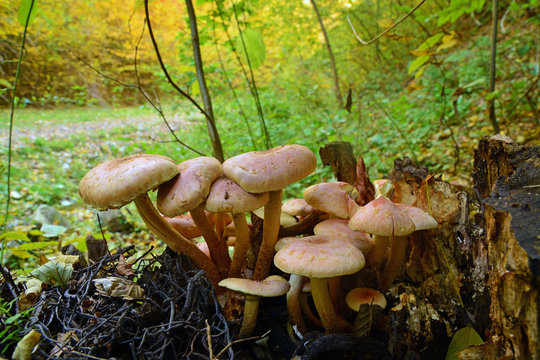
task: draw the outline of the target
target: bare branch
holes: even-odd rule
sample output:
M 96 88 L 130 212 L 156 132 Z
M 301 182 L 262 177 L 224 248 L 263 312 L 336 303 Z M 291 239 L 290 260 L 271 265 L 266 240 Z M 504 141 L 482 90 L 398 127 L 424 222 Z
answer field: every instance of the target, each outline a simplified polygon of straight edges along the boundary
M 355 36 L 360 43 L 364 45 L 369 45 L 377 40 L 381 37 L 383 36 L 394 28 L 402 22 L 408 17 L 412 15 L 426 0 L 423 0 L 418 4 L 410 11 L 396 22 L 374 38 L 368 41 L 367 42 L 361 39 L 357 33 L 349 17 L 350 16 L 347 16 L 347 20 Z

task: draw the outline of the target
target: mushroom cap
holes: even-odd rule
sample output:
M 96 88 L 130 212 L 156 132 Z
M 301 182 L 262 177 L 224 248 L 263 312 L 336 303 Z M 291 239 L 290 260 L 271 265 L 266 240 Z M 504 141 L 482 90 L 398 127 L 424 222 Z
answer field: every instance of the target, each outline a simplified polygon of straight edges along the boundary
M 437 221 L 425 211 L 417 207 L 403 204 L 395 204 L 397 208 L 405 212 L 409 217 L 415 226 L 415 230 L 420 230 L 433 229 L 438 227 Z
M 346 296 L 345 300 L 348 306 L 354 311 L 358 311 L 361 305 L 365 304 L 372 305 L 377 305 L 383 309 L 386 307 L 387 303 L 386 299 L 382 293 L 376 290 L 369 288 L 355 288 L 350 291 Z
M 274 250 L 277 252 L 287 245 L 297 240 L 302 239 L 301 237 L 297 237 L 291 236 L 293 237 L 285 237 L 278 239 L 276 243 L 275 242 Z
M 407 236 L 415 230 L 414 224 L 405 212 L 396 207 L 394 203 L 384 196 L 381 196 L 360 208 L 349 221 L 349 227 L 354 230 L 366 232 L 374 235 L 385 236 Z
M 328 182 L 316 184 L 309 187 L 304 190 L 304 198 L 307 203 L 319 210 L 326 212 L 332 216 L 344 219 L 350 218 L 358 209 L 358 205 L 354 200 L 358 195 L 356 188 L 352 185 L 345 182 Z
M 265 297 L 274 297 L 281 296 L 287 293 L 290 287 L 289 281 L 278 275 L 272 275 L 262 281 L 258 281 L 241 278 L 227 278 L 219 282 L 218 285 L 244 294 Z
M 334 241 L 322 236 L 308 236 L 291 242 L 279 250 L 274 257 L 274 264 L 281 270 L 287 273 L 304 275 L 308 277 L 323 278 L 352 274 L 360 270 L 365 265 L 365 260 L 362 252 L 352 245 L 343 241 Z
M 79 183 L 79 195 L 85 203 L 99 210 L 103 210 L 119 208 L 132 201 L 138 196 L 154 189 L 178 174 L 178 168 L 173 160 L 164 156 L 149 154 L 137 154 L 118 158 L 102 163 L 89 171 Z
M 212 212 L 224 212 L 239 213 L 252 211 L 265 205 L 268 201 L 268 192 L 255 194 L 247 192 L 231 179 L 224 177 L 220 177 L 212 184 L 209 195 L 206 200 L 205 209 Z
M 316 158 L 313 152 L 307 147 L 300 145 L 285 145 L 262 151 L 255 151 L 242 154 L 236 156 L 228 159 L 223 163 L 223 170 L 226 176 L 232 179 L 236 182 L 245 190 L 252 193 L 256 193 L 281 190 L 290 184 L 302 179 L 314 171 L 316 164 Z
M 371 237 L 368 233 L 353 230 L 349 228 L 347 219 L 329 219 L 319 223 L 314 227 L 313 231 L 315 235 L 320 235 L 329 237 L 333 239 L 338 239 L 346 241 L 352 244 L 365 254 L 369 253 L 373 245 Z
M 298 222 L 297 218 L 288 214 L 284 212 L 280 212 L 280 226 L 285 227 L 296 225 Z M 265 211 L 263 207 L 253 210 L 253 213 L 258 217 L 264 220 L 264 215 Z
M 172 218 L 164 217 L 167 222 L 180 234 L 188 239 L 196 238 L 202 236 L 202 234 L 198 227 L 196 226 L 192 217 L 188 214 L 182 214 Z
M 282 207 L 282 211 L 292 216 L 307 216 L 312 213 L 315 209 L 304 200 L 306 199 L 291 199 L 283 203 Z
M 172 217 L 184 213 L 193 209 L 202 203 L 208 195 L 213 181 L 223 174 L 222 165 L 218 160 L 212 157 L 197 157 L 178 164 L 179 175 L 171 180 L 161 185 L 158 190 L 157 201 L 157 206 L 160 212 L 167 216 Z

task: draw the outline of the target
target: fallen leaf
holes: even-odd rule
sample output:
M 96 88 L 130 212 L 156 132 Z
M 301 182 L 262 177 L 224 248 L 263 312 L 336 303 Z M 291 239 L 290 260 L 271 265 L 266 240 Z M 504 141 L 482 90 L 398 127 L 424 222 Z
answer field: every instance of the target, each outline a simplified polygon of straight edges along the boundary
M 139 299 L 144 296 L 144 290 L 135 283 L 131 281 L 116 277 L 107 277 L 93 280 L 97 292 L 102 295 L 113 297 L 119 297 L 128 300 Z
M 12 359 L 17 360 L 32 360 L 32 354 L 33 350 L 39 341 L 40 337 L 41 337 L 41 333 L 32 330 L 22 338 L 18 343 L 12 356 Z
M 33 271 L 29 274 L 47 284 L 55 286 L 65 286 L 68 280 L 70 279 L 73 272 L 73 265 L 64 263 L 60 263 L 55 260 L 51 260 Z

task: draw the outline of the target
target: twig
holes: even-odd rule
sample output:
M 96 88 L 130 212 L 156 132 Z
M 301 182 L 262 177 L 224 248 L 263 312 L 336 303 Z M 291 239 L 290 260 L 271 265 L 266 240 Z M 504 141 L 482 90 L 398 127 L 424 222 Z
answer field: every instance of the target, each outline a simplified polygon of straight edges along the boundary
M 188 149 L 202 156 L 206 156 L 203 153 L 193 148 L 185 143 L 179 139 L 166 118 L 160 106 L 152 101 L 148 95 L 144 90 L 141 85 L 140 80 L 138 69 L 138 64 L 137 59 L 139 46 L 141 41 L 144 34 L 145 26 L 146 22 L 145 22 L 139 38 L 135 48 L 134 62 L 135 74 L 138 86 L 137 87 L 138 89 L 145 98 L 158 113 L 167 127 L 169 131 L 176 141 L 177 142 Z
M 211 337 L 211 329 L 207 319 L 205 319 L 206 331 L 207 337 L 207 341 L 209 354 L 209 358 L 212 360 L 216 359 L 215 358 L 213 354 L 212 344 Z
M 146 19 L 148 26 L 149 33 L 158 61 L 163 72 L 171 86 L 187 99 L 204 115 L 207 120 L 207 125 L 213 121 L 213 119 L 192 97 L 184 91 L 174 82 L 166 68 L 163 62 L 159 49 L 158 45 L 153 32 L 149 13 L 148 0 L 144 0 L 145 13 Z M 211 138 L 212 143 L 216 152 L 214 139 Z M 216 153 L 215 155 L 217 156 L 220 154 Z M 221 146 L 220 142 L 219 144 L 220 148 Z
M 499 133 L 500 131 L 499 125 L 497 121 L 495 110 L 495 98 L 492 93 L 495 91 L 496 73 L 496 62 L 497 40 L 497 32 L 498 10 L 498 0 L 492 0 L 492 24 L 490 64 L 490 70 L 489 91 L 492 95 L 490 100 L 488 104 L 489 118 L 492 125 L 494 133 Z
M 262 339 L 267 336 L 271 331 L 272 330 L 268 330 L 267 332 L 259 336 L 255 336 L 241 339 L 235 340 L 226 345 L 216 356 L 216 358 L 218 358 L 226 351 L 231 347 L 236 344 L 243 342 Z
M 390 31 L 415 12 L 426 0 L 421 0 L 419 4 L 418 4 L 410 11 L 401 18 L 396 22 L 374 38 L 368 41 L 367 42 L 361 39 L 357 33 L 349 17 L 350 16 L 347 16 L 347 20 L 356 38 L 361 44 L 365 45 L 369 45 L 383 36 Z
M 214 152 L 214 155 L 220 162 L 224 162 L 224 156 L 219 134 L 215 122 L 215 118 L 212 105 L 211 97 L 207 85 L 202 60 L 199 41 L 199 36 L 195 11 L 192 0 L 184 0 L 187 8 L 191 33 L 192 44 L 194 61 L 196 70 L 196 74 L 205 110 L 207 115 L 206 117 L 207 121 L 206 122 L 208 131 Z M 145 0 L 146 4 L 149 0 Z

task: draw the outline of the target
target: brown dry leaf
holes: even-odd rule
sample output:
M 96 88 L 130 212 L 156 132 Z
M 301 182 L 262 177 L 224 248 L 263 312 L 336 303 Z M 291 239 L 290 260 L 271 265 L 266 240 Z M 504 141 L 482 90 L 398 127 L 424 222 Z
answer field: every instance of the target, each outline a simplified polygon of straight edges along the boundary
M 114 297 L 119 297 L 128 300 L 139 299 L 144 296 L 144 290 L 135 283 L 131 281 L 116 277 L 107 277 L 105 278 L 97 279 L 93 280 L 95 286 L 98 293 L 102 295 Z
M 117 267 L 116 265 L 116 270 L 119 275 L 121 275 L 129 277 L 133 277 L 135 275 L 132 269 L 132 264 L 129 264 L 126 260 L 124 256 L 122 255 L 119 260 Z
M 43 265 L 49 261 L 49 259 L 45 256 L 41 254 L 39 257 L 38 261 L 38 265 Z
M 12 359 L 17 360 L 32 360 L 32 354 L 33 350 L 39 342 L 41 335 L 41 333 L 32 330 L 22 338 L 18 343 L 12 356 Z
M 77 263 L 79 260 L 79 256 L 77 255 L 65 255 L 61 254 L 56 256 L 56 261 L 59 263 L 64 263 L 73 265 Z
M 65 333 L 58 333 L 57 338 L 57 342 L 54 348 L 51 350 L 50 355 L 51 358 L 59 358 L 63 356 L 65 351 L 61 349 L 66 347 L 66 346 L 70 341 L 72 338 L 75 342 L 79 341 L 79 339 L 77 335 L 75 330 L 71 330 Z
M 362 206 L 368 203 L 374 199 L 375 189 L 368 176 L 363 158 L 359 156 L 356 167 L 356 172 L 357 178 L 354 184 L 355 187 L 358 191 L 359 195 L 356 200 L 357 203 Z
M 40 295 L 42 291 L 42 282 L 38 279 L 29 279 L 26 284 L 27 288 L 24 294 L 20 297 L 19 302 L 19 306 L 21 310 L 25 310 L 29 308 L 36 302 Z

